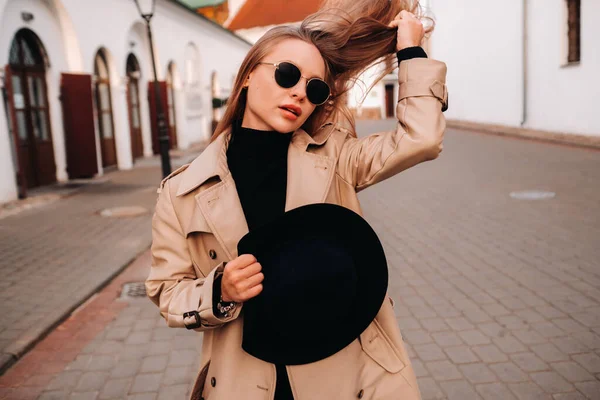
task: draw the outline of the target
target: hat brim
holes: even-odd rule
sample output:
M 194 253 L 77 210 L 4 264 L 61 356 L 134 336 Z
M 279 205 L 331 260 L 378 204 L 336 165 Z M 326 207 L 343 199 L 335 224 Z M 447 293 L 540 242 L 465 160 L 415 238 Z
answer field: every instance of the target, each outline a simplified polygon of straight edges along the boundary
M 337 353 L 359 337 L 376 316 L 385 298 L 388 284 L 388 271 L 384 250 L 374 230 L 361 216 L 344 207 L 330 204 L 310 204 L 287 212 L 274 221 L 245 235 L 238 244 L 238 254 L 253 254 L 261 264 L 261 259 L 268 259 L 282 244 L 309 236 L 321 235 L 325 238 L 335 237 L 352 258 L 356 277 L 355 298 L 348 304 L 341 304 L 334 298 L 322 298 L 322 306 L 317 309 L 306 309 L 290 322 L 290 318 L 285 318 L 286 323 L 276 323 L 270 312 L 268 303 L 277 299 L 262 299 L 262 294 L 245 303 L 243 311 L 244 325 L 242 347 L 246 352 L 260 359 L 274 364 L 295 365 L 316 362 Z M 297 307 L 289 307 L 296 311 L 302 303 L 304 296 L 310 296 L 310 287 L 303 293 L 290 301 Z M 270 268 L 286 268 L 281 262 Z M 264 287 L 270 284 L 266 270 Z M 335 316 L 344 315 L 342 319 Z

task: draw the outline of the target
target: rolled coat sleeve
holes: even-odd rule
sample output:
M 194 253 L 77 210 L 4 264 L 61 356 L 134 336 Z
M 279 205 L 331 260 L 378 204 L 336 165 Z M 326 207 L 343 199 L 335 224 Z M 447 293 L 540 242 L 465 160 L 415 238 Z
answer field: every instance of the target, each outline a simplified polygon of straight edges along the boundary
M 421 58 L 414 58 L 400 62 L 398 73 L 399 83 L 398 103 L 396 109 L 398 123 L 395 131 L 375 133 L 363 138 L 348 137 L 342 146 L 338 160 L 337 173 L 344 180 L 354 186 L 357 192 L 394 175 L 419 163 L 437 158 L 442 149 L 442 142 L 446 124 L 442 109 L 447 107 L 448 96 L 446 86 L 446 64 L 436 60 Z
M 224 262 L 216 267 L 205 277 L 198 277 L 193 265 L 185 236 L 177 217 L 171 199 L 171 191 L 167 180 L 159 196 L 152 222 L 151 270 L 146 282 L 146 289 L 148 297 L 159 307 L 161 314 L 166 320 L 169 327 L 184 327 L 192 325 L 198 322 L 200 326 L 194 329 L 200 331 L 217 327 L 238 317 L 241 309 L 241 304 L 230 317 L 219 317 L 213 311 L 213 286 L 215 279 L 223 274 Z

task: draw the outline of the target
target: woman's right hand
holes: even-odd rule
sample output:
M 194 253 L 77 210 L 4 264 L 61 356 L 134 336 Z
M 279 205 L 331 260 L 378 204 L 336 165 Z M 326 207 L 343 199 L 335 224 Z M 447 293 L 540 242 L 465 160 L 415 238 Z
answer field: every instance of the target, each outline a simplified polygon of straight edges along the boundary
M 425 31 L 422 22 L 412 13 L 403 9 L 388 26 L 397 28 L 397 42 L 396 51 L 399 51 L 405 48 L 416 46 L 420 46 L 424 36 Z
M 258 295 L 263 290 L 262 282 L 264 278 L 261 265 L 259 264 L 254 256 L 248 254 L 244 254 L 227 263 L 225 266 L 221 284 L 221 293 L 223 301 L 230 302 L 242 303 Z

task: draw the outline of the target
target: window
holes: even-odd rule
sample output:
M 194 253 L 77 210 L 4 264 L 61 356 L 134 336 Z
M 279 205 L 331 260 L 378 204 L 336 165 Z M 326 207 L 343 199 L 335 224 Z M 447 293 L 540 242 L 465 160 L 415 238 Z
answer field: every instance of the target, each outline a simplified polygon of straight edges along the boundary
M 581 11 L 581 0 L 566 0 L 567 4 L 567 63 L 575 63 L 579 62 L 581 57 L 580 50 L 580 45 L 581 39 L 580 35 L 581 29 L 580 21 Z
M 199 84 L 199 66 L 200 60 L 199 53 L 197 47 L 193 43 L 189 43 L 186 47 L 185 52 L 185 77 L 186 85 L 193 87 Z

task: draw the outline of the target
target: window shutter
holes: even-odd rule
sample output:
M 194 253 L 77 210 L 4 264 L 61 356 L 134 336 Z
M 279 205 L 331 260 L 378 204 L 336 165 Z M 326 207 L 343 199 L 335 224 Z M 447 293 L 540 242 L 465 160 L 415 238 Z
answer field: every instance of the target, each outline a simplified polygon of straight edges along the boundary
M 581 0 L 567 0 L 568 16 L 568 62 L 571 63 L 580 61 L 580 26 L 581 4 Z

